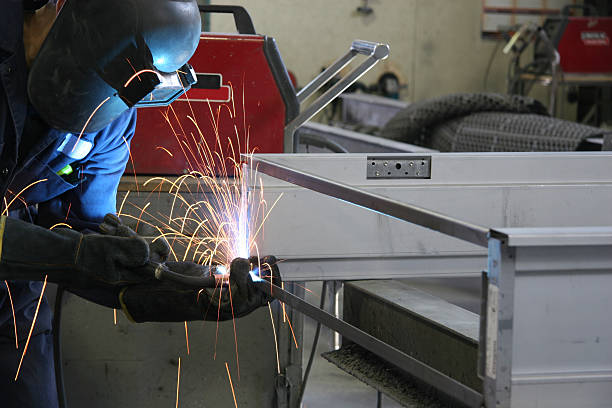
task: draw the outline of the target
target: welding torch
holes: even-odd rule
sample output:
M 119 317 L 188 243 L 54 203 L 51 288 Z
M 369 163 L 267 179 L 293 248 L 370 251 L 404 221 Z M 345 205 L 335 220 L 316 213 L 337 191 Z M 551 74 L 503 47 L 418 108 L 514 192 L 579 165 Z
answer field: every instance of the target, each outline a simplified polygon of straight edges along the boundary
M 174 272 L 167 267 L 165 263 L 157 263 L 155 267 L 154 273 L 156 280 L 165 281 L 176 283 L 185 286 L 197 288 L 213 288 L 217 286 L 219 281 L 223 281 L 225 273 L 222 272 L 225 268 L 219 265 L 198 265 L 201 272 L 199 276 L 190 276 Z
M 230 281 L 234 281 L 243 287 L 247 285 L 257 289 L 265 295 L 273 297 L 274 288 L 283 281 L 278 273 L 274 274 L 271 269 L 279 270 L 268 263 L 258 261 L 242 259 L 243 262 L 238 262 L 241 258 L 237 258 L 232 261 L 229 269 L 229 273 L 224 265 L 217 264 L 203 265 L 192 264 L 194 268 L 187 274 L 174 271 L 165 263 L 159 263 L 155 264 L 154 276 L 157 280 L 164 281 L 196 289 L 209 288 L 214 288 L 221 285 L 228 285 Z M 269 276 L 263 276 L 260 268 L 271 270 Z M 276 262 L 276 258 L 270 257 L 265 257 L 264 260 L 274 259 L 274 265 Z

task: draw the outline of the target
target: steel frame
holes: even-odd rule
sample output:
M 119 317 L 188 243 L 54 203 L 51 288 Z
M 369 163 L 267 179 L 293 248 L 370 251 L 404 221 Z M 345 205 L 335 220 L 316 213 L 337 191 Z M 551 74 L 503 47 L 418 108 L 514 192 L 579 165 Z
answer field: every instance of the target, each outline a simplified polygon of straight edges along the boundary
M 584 317 L 595 303 L 604 308 L 593 324 L 582 325 L 581 337 L 612 342 L 612 331 L 604 321 L 612 310 L 612 301 L 600 292 L 594 296 L 587 290 L 612 280 L 612 227 L 518 228 L 490 229 L 433 211 L 378 195 L 261 157 L 250 156 L 250 167 L 262 173 L 402 220 L 407 221 L 480 246 L 487 245 L 489 250 L 484 320 L 479 347 L 481 358 L 481 374 L 485 378 L 484 401 L 487 407 L 544 406 L 575 406 L 576 398 L 571 398 L 572 394 L 590 398 L 587 404 L 595 407 L 604 406 L 612 396 L 612 354 L 601 348 L 603 360 L 596 364 L 591 354 L 587 362 L 600 370 L 579 370 L 581 359 L 560 363 L 561 373 L 547 373 L 544 366 L 535 374 L 527 362 L 521 361 L 528 368 L 513 365 L 521 355 L 534 356 L 534 344 L 521 345 L 514 330 L 515 311 L 523 318 L 521 329 L 537 333 L 532 339 L 536 348 L 549 346 L 538 341 L 549 340 L 534 320 L 530 321 L 525 308 L 533 294 L 523 288 L 521 302 L 515 304 L 515 289 L 533 271 L 556 271 L 562 283 L 569 271 L 577 276 L 587 277 L 591 284 L 582 286 L 578 296 L 585 303 L 575 302 L 576 315 Z M 403 353 L 381 342 L 363 338 L 357 329 L 301 300 L 280 291 L 277 296 L 294 307 L 338 331 L 381 357 L 421 379 L 428 378 L 431 385 L 469 406 L 481 406 L 482 396 L 449 386 L 450 378 L 421 363 L 418 367 L 400 363 Z M 560 365 L 554 358 L 563 353 L 575 351 L 576 347 L 565 345 L 562 337 L 556 347 L 558 353 L 544 363 Z M 582 273 L 585 269 L 598 271 L 596 277 L 604 276 L 603 280 Z M 612 181 L 607 173 L 600 186 L 609 188 Z M 523 393 L 512 398 L 512 386 L 521 388 Z M 583 157 L 595 161 L 602 155 L 591 154 Z M 556 391 L 567 397 L 559 398 L 551 390 L 551 383 Z M 554 322 L 559 323 L 564 317 L 554 313 Z M 562 336 L 572 336 L 570 330 L 557 332 Z M 597 257 L 590 269 L 594 254 L 601 254 L 602 248 L 605 255 Z M 571 161 L 572 154 L 556 154 Z M 580 386 L 596 394 L 580 393 Z M 579 258 L 567 258 L 567 252 Z M 520 281 L 518 272 L 526 272 Z M 528 370 L 521 373 L 513 368 Z M 602 216 L 602 223 L 609 219 Z M 554 302 L 554 296 L 546 299 Z M 589 163 L 584 160 L 585 170 Z M 608 164 L 612 156 L 607 155 Z M 579 387 L 568 387 L 568 383 Z

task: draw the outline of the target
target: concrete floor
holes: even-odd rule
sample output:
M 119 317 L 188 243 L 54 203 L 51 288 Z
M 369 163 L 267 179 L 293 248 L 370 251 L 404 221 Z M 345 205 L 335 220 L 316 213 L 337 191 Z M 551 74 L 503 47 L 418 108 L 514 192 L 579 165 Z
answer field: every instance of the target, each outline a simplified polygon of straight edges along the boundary
M 317 351 L 304 397 L 303 408 L 353 407 L 358 408 L 371 408 L 377 406 L 377 391 L 338 368 L 321 357 L 321 353 L 331 350 L 332 344 L 332 333 L 326 329 L 322 329 L 321 335 Z M 480 307 L 480 278 L 414 278 L 402 280 L 415 287 L 475 313 L 479 313 Z M 316 323 L 309 318 L 305 318 L 303 348 L 304 368 L 307 363 L 312 344 Z M 306 287 L 313 292 L 307 294 L 306 299 L 313 304 L 318 304 L 321 287 L 320 282 L 311 282 Z M 384 395 L 382 407 L 389 408 L 402 407 L 398 403 Z

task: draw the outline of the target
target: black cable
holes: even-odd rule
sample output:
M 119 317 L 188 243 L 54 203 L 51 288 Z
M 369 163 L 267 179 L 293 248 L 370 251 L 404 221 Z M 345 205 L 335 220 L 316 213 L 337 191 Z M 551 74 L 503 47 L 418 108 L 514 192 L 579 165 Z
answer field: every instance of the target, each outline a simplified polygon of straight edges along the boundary
M 52 326 L 53 334 L 53 348 L 55 372 L 58 403 L 58 408 L 67 408 L 66 402 L 64 384 L 62 359 L 61 342 L 61 312 L 64 289 L 62 286 L 58 286 L 56 294 L 54 309 Z
M 303 378 L 297 406 L 299 407 L 301 406 L 307 382 L 309 375 L 315 356 L 319 338 L 321 326 L 321 322 L 318 322 L 316 328 L 311 351 L 306 369 Z M 320 309 L 323 309 L 325 304 L 325 299 L 327 287 L 327 281 L 323 281 L 322 289 L 321 292 Z
M 484 77 L 483 81 L 484 91 L 487 92 L 488 87 L 487 85 L 490 72 L 492 65 L 492 64 L 499 49 L 501 45 L 501 41 L 497 41 L 497 43 L 491 54 L 486 68 Z
M 336 142 L 334 141 L 315 134 L 304 133 L 298 135 L 299 140 L 299 144 L 308 145 L 330 150 L 334 153 L 348 153 L 348 150 Z

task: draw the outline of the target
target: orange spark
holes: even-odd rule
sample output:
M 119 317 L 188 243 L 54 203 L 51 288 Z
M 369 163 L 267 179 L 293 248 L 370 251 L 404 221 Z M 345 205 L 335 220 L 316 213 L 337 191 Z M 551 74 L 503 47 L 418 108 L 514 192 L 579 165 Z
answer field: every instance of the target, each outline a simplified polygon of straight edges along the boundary
M 14 380 L 17 381 L 23 361 L 28 348 L 29 343 L 31 338 L 36 321 L 40 306 L 46 287 L 47 283 L 47 275 L 45 277 L 43 285 L 39 299 L 37 305 L 28 336 L 24 348 L 18 367 Z
M 181 364 L 181 359 L 179 356 L 178 361 L 178 369 L 177 380 L 176 399 L 176 408 L 178 408 L 179 402 L 179 394 L 180 382 Z
M 50 227 L 49 229 L 52 230 L 57 227 L 66 227 L 72 229 L 72 228 L 69 224 L 62 222 L 58 223 L 57 223 Z
M 66 215 L 64 221 L 67 221 L 68 218 L 71 210 L 71 203 L 70 201 Z
M 237 403 L 233 385 L 230 372 L 229 369 L 228 364 L 229 363 L 225 362 L 226 369 L 228 376 L 232 393 L 235 406 L 235 408 L 237 408 Z
M 121 204 L 117 215 L 120 216 L 121 216 L 123 208 L 128 196 L 130 193 L 130 191 L 127 191 L 123 199 Z
M 117 325 L 117 309 L 113 309 L 114 321 L 114 325 Z
M 11 201 L 6 204 L 6 198 L 5 201 L 5 207 L 3 211 L 2 215 L 6 215 L 8 214 L 8 210 L 15 200 L 24 192 L 35 185 L 44 182 L 48 180 L 49 179 L 42 179 L 31 183 L 27 186 L 22 189 Z
M 187 352 L 188 356 L 190 354 L 189 339 L 188 330 L 187 321 L 184 322 L 185 332 L 186 344 Z
M 72 150 L 74 150 L 78 144 L 78 143 L 90 122 L 93 117 L 100 108 L 109 100 L 110 100 L 110 97 L 108 97 L 102 101 L 94 110 L 89 117 L 83 127 L 77 139 L 77 144 L 76 142 Z
M 143 215 L 148 207 L 150 206 L 151 202 L 148 202 L 142 210 L 137 222 L 135 229 L 136 233 L 138 230 L 139 225 L 143 216 Z
M 298 349 L 299 349 L 295 334 L 290 320 L 288 316 L 286 316 L 286 313 L 284 307 L 283 308 L 283 312 L 286 318 L 286 320 L 289 325 L 290 330 L 297 350 Z M 284 303 L 281 304 L 284 306 Z
M 124 88 L 128 86 L 132 81 L 134 79 L 138 77 L 139 77 L 140 74 L 147 72 L 149 72 L 157 75 L 157 72 L 153 70 L 149 69 L 144 69 L 139 71 L 134 74 L 128 79 L 124 85 Z
M 156 149 L 160 150 L 160 149 L 165 151 L 169 156 L 170 154 L 170 157 L 174 157 L 174 155 L 167 149 L 161 146 L 157 146 Z
M 231 289 L 231 283 L 228 287 L 229 294 L 230 300 L 230 307 L 232 314 L 232 319 L 234 334 L 235 348 L 236 358 L 237 368 L 238 378 L 240 381 L 240 369 L 238 353 L 237 335 L 235 319 L 234 313 L 232 296 Z
M 14 328 L 15 341 L 16 349 L 18 349 L 18 337 L 17 330 L 15 313 L 14 306 L 11 293 L 10 288 L 7 281 L 5 279 L 5 283 L 7 290 L 8 294 L 13 318 Z
M 276 352 L 277 366 L 278 374 L 280 374 L 281 373 L 280 368 L 280 364 L 278 348 L 278 344 L 276 332 L 275 327 L 274 320 L 270 304 L 270 302 L 268 302 L 268 306 L 270 314 L 271 321 L 273 330 L 275 345 Z
M 125 137 L 126 136 L 122 136 L 123 141 L 127 148 L 128 152 L 129 159 L 132 165 L 132 167 L 134 170 L 134 178 L 136 189 L 137 193 L 138 191 L 138 182 L 135 170 L 136 167 L 135 166 L 132 154 L 131 155 L 131 150 L 130 145 Z
M 137 72 L 130 60 L 129 58 L 126 58 L 126 60 L 132 69 L 135 73 Z M 138 76 L 139 81 L 142 82 L 142 81 Z
M 213 359 L 216 360 L 217 347 L 218 339 L 219 323 L 220 313 L 221 301 L 222 291 L 222 287 L 223 286 L 219 285 L 219 300 L 217 318 L 216 326 L 215 341 L 214 354 Z
M 282 307 L 283 311 L 283 322 L 287 321 L 286 320 L 286 312 L 285 303 L 283 302 L 281 302 Z M 284 291 L 284 282 L 281 282 L 281 287 Z

